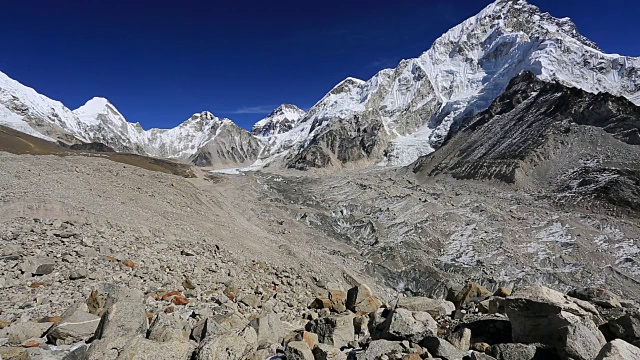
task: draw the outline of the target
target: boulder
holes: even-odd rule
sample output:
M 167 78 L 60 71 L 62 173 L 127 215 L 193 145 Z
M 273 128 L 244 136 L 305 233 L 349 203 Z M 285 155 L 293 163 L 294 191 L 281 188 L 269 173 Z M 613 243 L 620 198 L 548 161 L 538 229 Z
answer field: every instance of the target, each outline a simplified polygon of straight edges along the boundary
M 441 358 L 445 360 L 462 360 L 468 353 L 460 350 L 453 345 L 447 341 L 443 339 L 436 336 L 428 336 L 421 341 L 419 345 L 427 349 L 429 353 L 433 356 Z
M 495 358 L 484 353 L 473 351 L 469 356 L 470 360 L 496 360 Z
M 80 310 L 76 307 L 72 307 L 63 314 L 61 321 L 52 327 L 48 334 L 48 338 L 53 341 L 56 345 L 71 344 L 83 341 L 87 341 L 94 336 L 101 319 L 100 317 Z
M 473 343 L 486 343 L 490 345 L 502 343 L 508 343 L 512 342 L 512 329 L 511 324 L 506 317 L 498 315 L 483 315 L 480 317 L 469 317 L 463 320 L 463 323 L 454 329 L 457 331 L 461 328 L 467 328 L 471 330 Z
M 31 322 L 18 322 L 20 323 L 15 323 L 5 328 L 0 330 L 0 338 L 7 338 L 10 345 L 19 345 L 30 339 L 37 338 L 41 338 L 54 324 L 50 322 L 41 323 Z
M 342 313 L 342 312 L 346 311 L 346 302 L 347 296 L 345 292 L 340 290 L 330 290 L 329 293 L 329 297 L 331 309 L 332 310 L 338 313 Z
M 572 324 L 581 323 L 594 328 L 595 324 L 592 320 L 598 313 L 596 309 L 581 302 L 576 302 L 561 293 L 542 286 L 531 286 L 515 293 L 512 297 L 505 298 L 505 310 L 512 327 L 512 341 L 518 343 L 540 343 L 555 346 L 556 340 L 559 336 L 559 329 Z M 600 337 L 604 338 L 600 332 Z
M 494 292 L 493 296 L 499 297 L 503 297 L 502 298 L 510 296 L 512 294 L 512 290 L 504 287 L 500 287 Z
M 422 340 L 425 336 L 437 334 L 438 324 L 428 312 L 413 312 L 402 308 L 398 308 L 391 312 L 385 321 L 379 328 L 380 330 L 372 334 L 373 339 L 380 339 L 397 341 L 408 340 L 417 343 Z
M 403 308 L 412 311 L 418 311 L 427 312 L 434 318 L 450 315 L 455 309 L 453 302 L 442 300 L 437 300 L 426 297 L 406 297 L 404 298 L 399 298 L 396 307 L 399 308 Z
M 347 360 L 347 355 L 341 352 L 340 349 L 330 345 L 322 344 L 317 344 L 313 349 L 313 354 L 316 360 Z
M 186 341 L 175 341 L 160 343 L 144 338 L 138 338 L 123 350 L 117 359 L 138 360 L 190 360 L 195 348 L 195 344 L 192 344 Z
M 220 327 L 221 331 L 230 332 L 237 332 L 245 328 L 249 323 L 242 315 L 237 312 L 233 310 L 231 310 L 224 312 L 215 314 L 209 318 L 214 322 Z M 269 317 L 268 322 L 275 325 L 279 324 L 279 317 L 271 312 L 268 312 L 261 315 L 260 318 Z
M 185 340 L 182 327 L 178 319 L 173 316 L 164 313 L 160 313 L 155 316 L 149 328 L 147 339 L 158 342 L 167 342 L 176 341 L 181 342 Z
M 198 360 L 239 360 L 248 357 L 255 349 L 245 340 L 239 336 L 231 334 L 223 334 L 223 335 L 207 337 L 198 347 L 195 359 Z
M 500 297 L 493 296 L 488 299 L 488 313 L 491 314 L 505 314 L 506 311 L 504 306 L 505 302 L 504 298 Z
M 555 347 L 558 353 L 562 359 L 581 360 L 590 360 L 595 358 L 598 354 L 600 350 L 605 344 L 604 336 L 600 332 L 593 322 L 586 319 L 583 323 L 577 323 L 566 326 L 559 329 L 557 341 Z
M 348 291 L 347 295 L 346 308 L 358 314 L 367 314 L 372 313 L 382 306 L 381 300 L 374 296 L 372 292 L 368 286 L 364 284 L 361 284 L 357 286 L 352 288 Z
M 205 337 L 210 336 L 228 333 L 228 330 L 224 328 L 220 325 L 212 318 L 206 318 L 196 323 L 196 324 L 191 331 L 191 338 L 198 342 L 202 341 Z
M 634 346 L 620 339 L 616 339 L 606 344 L 600 351 L 594 360 L 635 360 L 640 359 L 640 348 Z
M 383 358 L 385 355 L 390 358 L 395 358 L 392 356 L 402 354 L 405 348 L 403 346 L 401 342 L 384 340 L 373 340 L 369 345 L 364 354 L 362 358 L 364 360 L 377 360 Z
M 487 354 L 492 356 L 498 360 L 531 360 L 535 357 L 537 349 L 535 345 L 531 345 L 515 343 L 509 343 L 507 344 L 503 344 L 493 345 L 487 352 Z
M 568 295 L 575 298 L 590 302 L 603 307 L 608 308 L 621 308 L 622 306 L 619 297 L 611 292 L 605 289 L 599 288 L 586 288 L 582 289 L 576 289 L 569 292 Z
M 144 338 L 148 329 L 148 319 L 143 303 L 143 294 L 138 290 L 132 290 L 114 285 L 106 284 L 101 289 L 93 291 L 87 303 L 91 313 L 104 313 L 93 337 L 98 340 L 93 342 L 87 353 L 87 360 L 96 359 L 115 358 L 137 342 L 139 338 Z
M 284 326 L 278 315 L 272 312 L 270 312 L 251 321 L 250 326 L 254 328 L 257 334 L 258 340 L 258 347 L 267 346 L 271 344 L 279 344 L 283 341 L 285 334 Z
M 19 347 L 0 347 L 0 359 L 7 360 L 30 360 L 31 358 L 28 352 L 25 348 Z
M 285 355 L 287 360 L 314 360 L 314 356 L 312 352 L 306 342 L 300 341 L 294 341 L 287 344 L 285 351 Z
M 477 283 L 473 282 L 468 282 L 465 286 L 461 288 L 457 288 L 453 287 L 449 289 L 446 300 L 451 301 L 455 305 L 456 309 L 460 309 L 469 302 L 473 300 L 474 301 L 479 302 L 486 299 L 492 295 L 492 293 L 481 285 Z
M 607 325 L 608 329 L 615 337 L 626 341 L 632 343 L 640 340 L 640 311 L 636 310 L 632 310 L 617 318 L 609 321 Z
M 309 306 L 312 309 L 322 309 L 326 308 L 329 309 L 332 307 L 332 303 L 330 299 L 326 297 L 316 297 Z
M 471 345 L 471 337 L 472 333 L 470 329 L 462 327 L 459 328 L 448 336 L 447 339 L 450 343 L 460 350 L 465 352 L 469 350 Z
M 142 302 L 118 301 L 110 306 L 102 317 L 95 334 L 97 339 L 123 337 L 131 337 L 137 335 L 145 335 L 148 328 L 148 321 L 146 311 Z
M 339 348 L 346 346 L 351 341 L 355 340 L 355 331 L 353 323 L 354 315 L 350 313 L 345 313 L 341 314 L 337 314 L 326 317 L 319 318 L 308 323 L 306 330 L 318 334 L 318 342 L 325 344 L 332 345 Z
M 21 271 L 27 274 L 31 274 L 35 276 L 39 276 L 51 274 L 55 269 L 55 260 L 45 257 L 33 256 L 24 259 L 20 267 Z
M 313 349 L 319 342 L 318 335 L 307 331 L 303 331 L 301 336 L 302 340 L 303 341 L 308 345 L 310 349 Z

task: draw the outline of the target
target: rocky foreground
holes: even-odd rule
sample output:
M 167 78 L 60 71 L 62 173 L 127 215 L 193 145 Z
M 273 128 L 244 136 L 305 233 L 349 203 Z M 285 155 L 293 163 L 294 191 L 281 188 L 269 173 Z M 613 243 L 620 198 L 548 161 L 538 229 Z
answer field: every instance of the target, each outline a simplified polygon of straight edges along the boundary
M 216 290 L 202 291 L 204 287 L 186 277 L 180 286 L 143 292 L 120 283 L 102 283 L 92 286 L 84 301 L 73 304 L 61 313 L 44 316 L 36 311 L 45 299 L 31 296 L 41 287 L 59 270 L 55 262 L 15 254 L 1 257 L 6 282 L 11 269 L 29 279 L 32 292 L 22 298 L 14 297 L 3 303 L 0 325 L 0 355 L 2 359 L 191 359 L 202 360 L 225 359 L 293 359 L 297 360 L 360 359 L 504 359 L 514 360 L 549 359 L 640 359 L 640 306 L 634 301 L 622 300 L 608 290 L 596 288 L 580 289 L 564 294 L 542 286 L 530 286 L 512 291 L 502 287 L 493 292 L 476 283 L 449 289 L 446 299 L 400 296 L 385 303 L 364 283 L 344 291 L 340 284 L 317 279 L 314 287 L 321 295 L 313 297 L 311 288 L 300 276 L 257 262 L 249 272 L 253 275 L 240 281 L 228 280 Z M 104 261 L 124 271 L 135 272 L 137 265 L 128 259 L 119 259 L 107 256 Z M 95 270 L 65 273 L 71 282 L 95 276 Z M 212 266 L 224 267 L 224 254 L 213 248 Z M 60 230 L 54 234 L 63 238 L 70 233 Z M 196 255 L 183 250 L 185 258 Z M 62 228 L 61 223 L 52 223 L 53 227 Z

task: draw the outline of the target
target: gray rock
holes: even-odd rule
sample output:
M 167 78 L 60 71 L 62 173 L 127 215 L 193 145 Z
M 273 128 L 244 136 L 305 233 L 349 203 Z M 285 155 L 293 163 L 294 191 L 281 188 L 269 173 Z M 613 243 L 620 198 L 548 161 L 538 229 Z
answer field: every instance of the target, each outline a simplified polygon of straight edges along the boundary
M 439 357 L 445 360 L 462 360 L 466 356 L 466 352 L 464 352 L 458 349 L 446 340 L 439 338 L 435 336 L 428 336 L 419 343 L 423 347 L 427 349 L 432 356 Z
M 353 323 L 354 315 L 350 313 L 343 313 L 320 318 L 312 321 L 307 324 L 307 330 L 317 334 L 319 342 L 325 344 L 332 345 L 340 348 L 346 346 L 351 341 L 355 340 L 355 332 Z
M 185 340 L 183 333 L 182 327 L 178 319 L 173 316 L 163 313 L 159 313 L 153 320 L 149 328 L 147 339 L 158 342 L 167 342 L 176 341 L 180 342 Z
M 610 308 L 618 308 L 622 307 L 619 297 L 611 292 L 605 289 L 599 288 L 586 288 L 582 289 L 576 289 L 569 292 L 568 295 L 572 297 L 591 302 L 600 306 Z
M 93 341 L 86 354 L 86 360 L 117 359 L 125 350 L 139 339 L 144 338 L 142 334 L 137 336 L 125 337 L 114 337 L 101 339 Z
M 280 344 L 285 336 L 285 331 L 284 326 L 277 314 L 270 312 L 259 317 L 251 321 L 250 324 L 255 330 L 257 334 L 259 346 L 264 346 L 272 344 Z
M 213 318 L 207 318 L 198 322 L 193 328 L 191 332 L 191 336 L 195 341 L 200 342 L 208 336 L 218 335 L 223 334 L 228 332 L 228 330 L 219 325 Z
M 453 303 L 449 301 L 432 299 L 427 297 L 407 297 L 403 298 L 398 298 L 397 307 L 406 309 L 412 311 L 418 311 L 427 312 L 434 318 L 448 315 L 455 311 L 455 307 Z
M 287 360 L 314 360 L 314 356 L 311 350 L 307 344 L 303 341 L 293 341 L 288 343 L 285 351 L 285 355 Z
M 42 337 L 53 324 L 50 322 L 41 323 L 31 322 L 21 322 L 19 323 L 14 323 L 10 326 L 0 330 L 0 338 L 8 338 L 8 343 L 11 345 L 18 345 L 30 339 Z
M 413 312 L 402 308 L 398 308 L 391 312 L 386 320 L 381 326 L 381 331 L 372 334 L 373 339 L 380 339 L 396 341 L 408 340 L 417 343 L 428 335 L 435 336 L 437 332 L 438 326 L 437 322 L 433 319 L 429 313 L 425 312 Z
M 315 358 L 315 360 L 347 360 L 347 355 L 341 352 L 340 349 L 330 345 L 322 344 L 317 344 L 312 351 Z
M 110 306 L 102 318 L 96 331 L 96 339 L 124 337 L 132 337 L 138 335 L 145 335 L 148 328 L 148 321 L 145 309 L 142 302 L 122 301 L 118 301 Z
M 29 360 L 31 359 L 26 349 L 19 347 L 0 347 L 0 359 L 9 360 Z
M 346 308 L 356 313 L 363 314 L 373 313 L 382 306 L 382 302 L 375 296 L 373 294 L 371 290 L 366 284 L 361 284 L 357 286 L 350 289 L 347 294 Z
M 55 261 L 49 258 L 43 257 L 34 256 L 25 258 L 20 266 L 20 268 L 23 273 L 37 275 L 46 275 L 52 273 L 55 269 Z
M 606 342 L 603 335 L 598 329 L 592 321 L 584 318 L 583 323 L 572 324 L 559 329 L 558 334 L 558 342 L 556 348 L 561 358 L 575 360 L 590 360 L 595 358 Z
M 88 346 L 87 345 L 83 343 L 79 343 L 79 344 L 74 345 L 69 352 L 61 359 L 64 360 L 84 360 L 86 359 Z
M 78 269 L 70 274 L 69 277 L 70 280 L 77 280 L 86 278 L 88 275 L 88 271 L 85 269 Z
M 615 337 L 632 343 L 640 339 L 640 311 L 636 310 L 631 310 L 626 313 L 618 318 L 609 321 L 607 325 L 609 329 L 615 336 Z
M 496 360 L 495 358 L 486 354 L 474 351 L 470 354 L 469 358 L 472 360 Z
M 48 264 L 43 264 L 39 265 L 33 273 L 33 275 L 38 276 L 47 275 L 52 273 L 55 269 L 55 264 L 53 263 L 46 263 Z
M 101 319 L 100 317 L 80 310 L 74 306 L 63 314 L 61 321 L 52 327 L 48 334 L 49 339 L 54 341 L 56 345 L 71 344 L 83 341 L 87 341 L 94 336 Z
M 404 349 L 401 343 L 397 341 L 379 340 L 373 340 L 369 345 L 367 349 L 364 353 L 363 360 L 375 360 L 380 359 L 383 355 L 391 356 L 403 353 Z
M 510 343 L 508 344 L 499 344 L 491 346 L 491 348 L 486 352 L 498 360 L 530 360 L 534 358 L 536 353 L 537 349 L 535 345 L 531 345 L 515 343 Z
M 640 348 L 634 346 L 620 339 L 616 339 L 606 344 L 601 350 L 595 359 L 596 360 L 636 360 L 640 359 Z
M 163 343 L 154 342 L 154 341 L 143 338 L 138 338 L 123 350 L 117 359 L 138 360 L 190 360 L 196 346 L 186 341 L 175 341 Z
M 196 355 L 196 360 L 238 360 L 243 359 L 253 352 L 255 349 L 241 337 L 231 334 L 226 334 L 224 335 L 208 337 L 199 345 Z
M 469 350 L 471 345 L 471 339 L 472 331 L 468 328 L 460 328 L 452 333 L 446 338 L 450 343 L 460 350 L 465 352 Z
M 554 346 L 559 335 L 559 329 L 572 324 L 589 322 L 599 313 L 591 304 L 570 298 L 563 294 L 542 286 L 532 286 L 518 291 L 511 297 L 505 299 L 505 309 L 512 326 L 512 341 L 518 343 L 540 343 Z
M 257 308 L 261 305 L 261 301 L 259 297 L 253 294 L 248 294 L 241 299 L 240 302 L 250 307 Z

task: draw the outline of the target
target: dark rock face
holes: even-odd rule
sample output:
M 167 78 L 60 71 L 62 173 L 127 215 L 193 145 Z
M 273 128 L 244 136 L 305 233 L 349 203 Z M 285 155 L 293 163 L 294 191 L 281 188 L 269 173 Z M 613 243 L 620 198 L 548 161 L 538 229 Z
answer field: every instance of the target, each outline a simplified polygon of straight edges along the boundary
M 413 171 L 420 177 L 429 177 L 445 174 L 458 179 L 483 180 L 495 180 L 526 187 L 541 185 L 561 194 L 563 198 L 574 200 L 596 199 L 609 204 L 640 211 L 640 166 L 636 160 L 640 152 L 640 108 L 625 99 L 604 93 L 593 94 L 559 84 L 540 81 L 531 73 L 523 73 L 512 80 L 505 93 L 496 99 L 489 109 L 465 121 L 458 133 L 450 137 L 441 149 L 420 159 L 414 164 Z
M 260 141 L 245 130 L 240 128 L 234 124 L 226 124 L 220 130 L 218 135 L 188 159 L 191 163 L 197 166 L 230 167 L 248 165 L 252 163 L 257 159 L 262 147 Z
M 103 143 L 97 142 L 93 142 L 91 143 L 74 144 L 68 147 L 72 150 L 82 151 L 103 152 L 115 152 L 115 149 Z
M 306 170 L 310 168 L 320 168 L 341 166 L 347 163 L 369 161 L 369 159 L 381 159 L 386 149 L 388 143 L 382 122 L 379 118 L 363 116 L 356 116 L 352 120 L 335 122 L 311 139 L 309 145 L 296 154 L 287 161 L 287 167 L 302 170 Z

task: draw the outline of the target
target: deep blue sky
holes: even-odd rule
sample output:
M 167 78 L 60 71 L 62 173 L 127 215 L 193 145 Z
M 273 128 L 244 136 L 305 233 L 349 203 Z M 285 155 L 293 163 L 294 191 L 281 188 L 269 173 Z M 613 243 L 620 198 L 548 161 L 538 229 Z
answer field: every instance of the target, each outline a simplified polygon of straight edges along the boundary
M 338 82 L 348 76 L 367 79 L 385 67 L 395 67 L 401 59 L 419 56 L 442 33 L 477 12 L 490 2 L 477 0 L 361 1 L 336 0 L 212 1 L 59 0 L 3 1 L 0 25 L 0 71 L 73 109 L 95 96 L 107 97 L 131 121 L 140 121 L 144 127 L 172 127 L 185 120 L 194 112 L 208 110 L 219 116 L 230 117 L 244 127 L 249 127 L 280 103 L 293 103 L 305 109 L 310 107 Z M 557 17 L 571 17 L 583 34 L 598 43 L 605 51 L 640 57 L 640 1 L 618 1 L 605 3 L 601 0 L 531 0 L 535 4 Z

